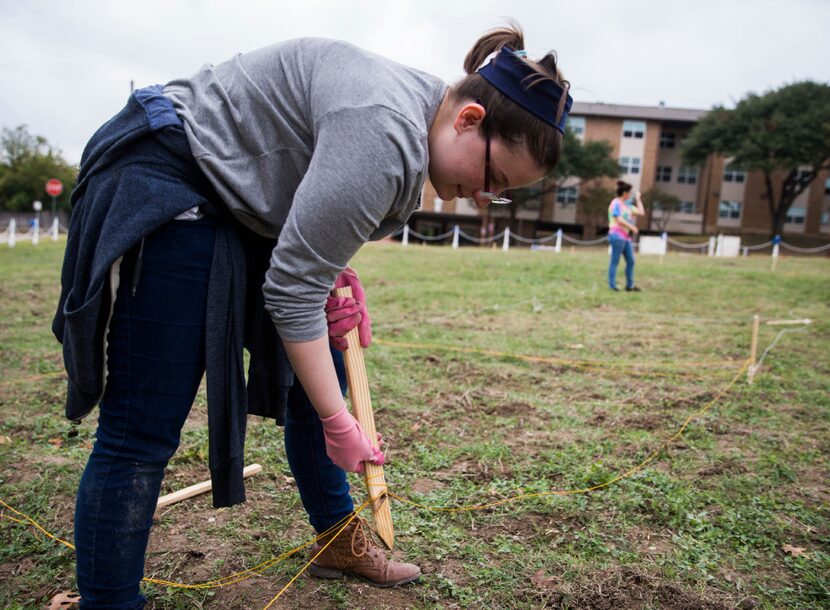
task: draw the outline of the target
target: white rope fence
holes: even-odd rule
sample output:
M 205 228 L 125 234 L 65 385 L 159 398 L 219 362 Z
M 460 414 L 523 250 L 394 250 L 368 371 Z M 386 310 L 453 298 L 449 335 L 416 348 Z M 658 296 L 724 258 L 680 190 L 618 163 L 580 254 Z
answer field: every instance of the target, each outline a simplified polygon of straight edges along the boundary
M 572 238 L 566 235 L 563 235 L 563 239 L 567 242 L 573 244 L 583 246 L 590 246 L 597 245 L 603 243 L 607 241 L 607 237 L 603 237 L 593 240 L 587 240 L 585 241 Z
M 708 246 L 709 242 L 708 240 L 697 244 L 690 244 L 678 241 L 671 238 L 667 237 L 666 242 L 676 247 L 683 249 L 697 249 L 699 250 Z
M 688 243 L 671 238 L 665 232 L 660 236 L 641 236 L 639 242 L 631 244 L 643 254 L 647 255 L 654 254 L 662 256 L 667 253 L 670 245 L 680 250 L 697 251 L 713 257 L 726 257 L 749 256 L 749 252 L 763 250 L 771 247 L 773 261 L 777 260 L 781 247 L 803 254 L 816 254 L 830 250 L 830 244 L 813 248 L 801 248 L 782 241 L 780 236 L 760 244 L 741 246 L 741 237 L 724 235 L 711 236 L 707 241 L 696 243 Z M 435 242 L 444 241 L 452 237 L 452 249 L 458 249 L 463 241 L 478 245 L 501 243 L 503 251 L 509 251 L 511 244 L 528 244 L 532 250 L 552 250 L 560 253 L 563 242 L 576 246 L 594 247 L 609 241 L 606 235 L 592 240 L 581 240 L 565 235 L 562 229 L 540 238 L 528 238 L 514 233 L 508 228 L 498 234 L 488 237 L 478 237 L 469 234 L 456 225 L 451 230 L 439 235 L 425 235 L 414 231 L 407 225 L 392 235 L 393 237 L 403 233 L 402 245 L 408 247 L 410 236 L 426 242 Z
M 771 240 L 760 244 L 741 246 L 740 237 L 723 235 L 713 236 L 706 242 L 694 243 L 687 243 L 671 238 L 665 232 L 660 236 L 642 236 L 639 243 L 631 244 L 645 255 L 651 254 L 666 255 L 669 245 L 682 250 L 707 251 L 708 256 L 727 257 L 748 256 L 750 251 L 757 251 L 772 247 L 773 264 L 777 261 L 781 248 L 801 254 L 817 254 L 830 251 L 830 243 L 812 248 L 805 248 L 786 243 L 778 236 Z M 563 241 L 575 246 L 593 247 L 608 242 L 607 235 L 591 240 L 580 240 L 564 234 L 561 228 L 549 235 L 539 238 L 528 238 L 514 233 L 508 228 L 497 234 L 489 237 L 478 238 L 465 232 L 456 224 L 451 230 L 439 235 L 427 235 L 416 232 L 406 225 L 389 236 L 394 238 L 402 234 L 402 245 L 408 247 L 410 236 L 425 242 L 440 242 L 452 238 L 452 249 L 459 249 L 462 240 L 479 245 L 502 243 L 502 251 L 509 251 L 511 243 L 529 245 L 532 250 L 551 250 L 560 253 Z M 40 227 L 39 220 L 35 219 L 26 232 L 18 232 L 16 220 L 12 217 L 7 228 L 0 233 L 0 243 L 14 248 L 18 241 L 29 241 L 36 246 L 42 237 L 48 236 L 52 241 L 57 241 L 60 235 L 68 234 L 68 229 L 59 222 L 58 218 L 54 218 L 49 229 L 45 230 Z M 553 246 L 545 245 L 554 242 Z
M 803 253 L 817 253 L 826 251 L 830 250 L 830 244 L 813 248 L 800 248 L 782 241 L 781 246 L 786 249 L 796 252 Z
M 54 218 L 49 228 L 45 229 L 42 228 L 38 219 L 33 220 L 27 232 L 19 232 L 15 218 L 11 218 L 5 230 L 0 233 L 0 244 L 5 244 L 9 247 L 15 247 L 18 241 L 29 241 L 34 245 L 39 244 L 41 237 L 48 237 L 53 241 L 58 241 L 60 234 L 68 234 L 68 229 L 59 223 L 58 218 Z

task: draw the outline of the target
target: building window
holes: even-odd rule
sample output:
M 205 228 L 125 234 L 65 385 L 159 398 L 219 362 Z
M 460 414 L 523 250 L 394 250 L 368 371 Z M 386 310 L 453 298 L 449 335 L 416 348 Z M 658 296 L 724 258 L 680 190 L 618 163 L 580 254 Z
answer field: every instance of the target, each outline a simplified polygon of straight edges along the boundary
M 584 134 L 585 130 L 585 117 L 569 117 L 567 121 L 567 125 L 573 132 L 577 137 L 582 138 Z
M 802 225 L 805 223 L 806 215 L 806 208 L 795 207 L 791 207 L 788 211 L 785 220 L 785 224 L 791 224 Z
M 743 170 L 734 166 L 730 164 L 730 165 L 725 166 L 723 176 L 723 181 L 726 182 L 742 183 L 745 182 L 746 173 Z
M 578 198 L 578 187 L 563 187 L 557 189 L 556 202 L 564 205 L 568 205 L 576 203 Z
M 677 182 L 683 184 L 696 184 L 697 180 L 698 171 L 697 167 L 691 166 L 680 166 L 677 175 Z
M 830 212 L 823 212 L 821 216 L 821 224 L 824 225 L 830 224 Z
M 645 122 L 641 121 L 624 121 L 623 126 L 623 138 L 632 138 L 641 139 L 644 137 L 645 129 Z
M 797 183 L 803 180 L 809 175 L 811 175 L 811 171 L 808 169 L 800 169 L 795 172 L 794 179 Z
M 739 219 L 741 214 L 741 209 L 742 205 L 740 201 L 721 201 L 719 207 L 719 218 L 732 219 Z
M 682 201 L 679 206 L 679 212 L 686 214 L 695 214 L 695 203 L 691 201 Z
M 675 147 L 676 137 L 675 133 L 671 132 L 662 132 L 660 138 L 660 149 L 671 149 Z
M 640 167 L 641 159 L 637 157 L 621 157 L 618 162 L 620 167 L 621 171 L 626 174 L 640 174 Z
M 671 182 L 672 168 L 671 166 L 662 166 L 658 165 L 656 172 L 656 182 Z
M 829 178 L 825 180 L 824 190 L 824 194 L 826 195 L 830 195 L 830 178 Z

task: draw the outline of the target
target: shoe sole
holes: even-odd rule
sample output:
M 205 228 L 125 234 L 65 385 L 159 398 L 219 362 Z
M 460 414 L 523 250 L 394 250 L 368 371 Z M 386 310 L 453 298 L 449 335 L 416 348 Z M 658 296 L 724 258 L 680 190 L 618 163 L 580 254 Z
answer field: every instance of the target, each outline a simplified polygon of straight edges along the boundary
M 416 581 L 420 578 L 421 574 L 419 573 L 413 576 L 388 583 L 380 583 L 366 578 L 357 574 L 346 571 L 322 567 L 313 564 L 308 568 L 308 573 L 314 577 L 326 579 L 340 579 L 345 575 L 349 575 L 378 588 L 390 588 L 410 583 Z

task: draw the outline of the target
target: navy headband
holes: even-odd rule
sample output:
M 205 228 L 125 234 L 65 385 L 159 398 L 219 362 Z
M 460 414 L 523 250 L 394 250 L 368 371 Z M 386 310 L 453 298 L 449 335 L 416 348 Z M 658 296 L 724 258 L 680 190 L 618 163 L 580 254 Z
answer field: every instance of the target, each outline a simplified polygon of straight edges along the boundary
M 561 98 L 565 93 L 565 89 L 551 79 L 542 79 L 529 88 L 524 84 L 540 74 L 520 58 L 524 56 L 524 51 L 514 51 L 508 47 L 502 47 L 499 53 L 487 64 L 476 72 L 503 94 L 526 110 L 564 134 L 567 117 L 573 102 L 569 94 L 562 115 L 557 122 L 557 114 Z

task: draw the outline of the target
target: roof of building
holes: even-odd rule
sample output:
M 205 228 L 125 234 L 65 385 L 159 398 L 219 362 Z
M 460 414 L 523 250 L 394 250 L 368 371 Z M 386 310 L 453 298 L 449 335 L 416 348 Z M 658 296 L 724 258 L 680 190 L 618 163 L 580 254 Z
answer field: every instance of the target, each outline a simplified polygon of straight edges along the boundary
M 571 111 L 571 116 L 581 116 L 612 117 L 628 119 L 640 119 L 670 121 L 696 122 L 706 114 L 708 110 L 664 107 L 666 106 L 643 106 L 580 102 L 575 102 Z

